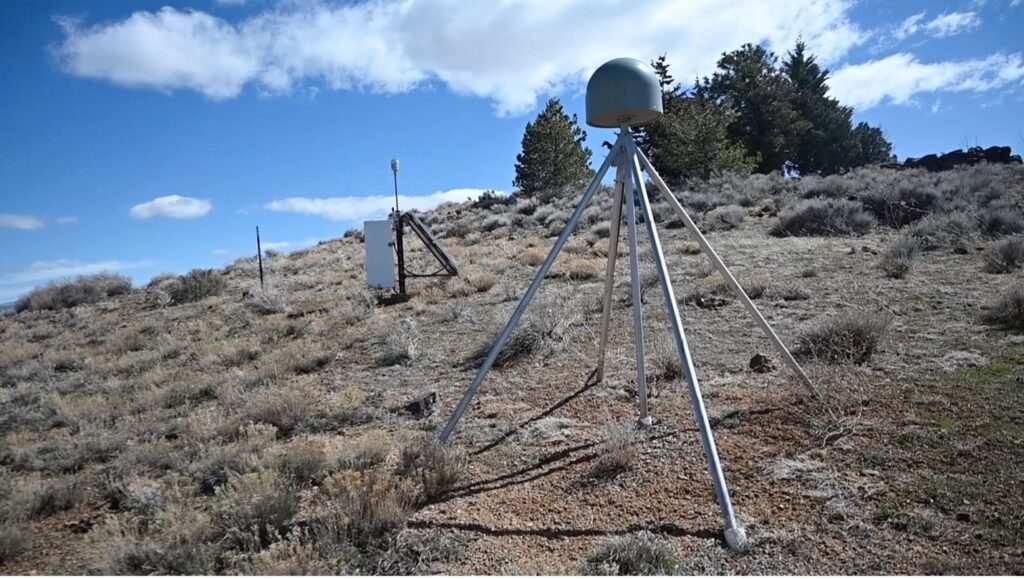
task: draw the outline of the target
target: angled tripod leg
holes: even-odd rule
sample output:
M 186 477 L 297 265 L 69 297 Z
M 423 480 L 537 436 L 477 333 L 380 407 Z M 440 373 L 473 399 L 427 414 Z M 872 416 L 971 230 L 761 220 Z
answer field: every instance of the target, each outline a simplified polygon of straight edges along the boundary
M 638 395 L 639 419 L 642 426 L 650 426 L 652 422 L 648 407 L 648 390 L 646 381 L 643 318 L 641 298 L 641 283 L 639 273 L 639 263 L 638 240 L 636 224 L 636 199 L 635 188 L 639 185 L 627 178 L 624 184 L 626 193 L 625 197 L 627 226 L 630 256 L 631 281 L 635 334 L 636 370 L 637 374 L 636 387 Z M 634 163 L 630 155 L 623 159 L 623 164 Z M 628 130 L 624 129 L 624 134 L 629 134 Z
M 448 440 L 472 400 L 528 305 L 537 291 L 569 237 L 576 228 L 583 213 L 600 187 L 601 182 L 614 157 L 622 154 L 626 142 L 621 135 L 615 145 L 594 177 L 543 264 L 490 351 L 469 388 L 465 392 L 454 412 L 446 424 L 439 438 L 443 442 Z
M 688 230 L 693 234 L 701 248 L 724 278 L 730 285 L 736 295 L 744 305 L 750 315 L 762 330 L 793 372 L 797 374 L 810 390 L 815 397 L 820 398 L 820 392 L 751 300 L 727 267 L 717 254 L 666 184 L 643 153 L 638 148 L 632 147 L 644 168 L 675 211 L 679 214 Z
M 607 346 L 615 268 L 622 216 L 624 181 L 628 169 L 624 166 L 625 156 L 620 156 L 617 171 L 614 193 L 614 202 L 610 227 L 609 250 L 608 256 L 606 280 L 603 298 L 602 321 L 599 348 L 599 358 L 595 376 L 595 382 L 603 382 Z
M 637 182 L 637 189 L 660 283 L 668 311 L 673 333 L 692 401 L 717 499 L 726 525 L 725 537 L 730 546 L 735 549 L 742 548 L 745 535 L 737 523 L 702 396 L 700 387 L 690 353 L 664 256 L 638 162 L 635 157 L 631 157 L 631 171 L 633 180 Z

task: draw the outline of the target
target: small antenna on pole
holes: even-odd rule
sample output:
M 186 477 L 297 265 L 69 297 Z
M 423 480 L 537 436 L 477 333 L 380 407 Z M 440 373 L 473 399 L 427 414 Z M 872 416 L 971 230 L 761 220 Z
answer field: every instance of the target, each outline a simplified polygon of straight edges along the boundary
M 264 276 L 262 260 L 262 254 L 260 236 L 259 232 L 259 228 L 260 227 L 256 226 L 257 253 L 259 268 L 259 277 L 260 279 L 261 291 L 264 287 Z
M 395 209 L 396 214 L 399 210 L 398 197 L 398 191 L 397 176 L 399 169 L 399 160 L 397 156 L 391 160 L 391 168 L 393 172 L 394 178 Z

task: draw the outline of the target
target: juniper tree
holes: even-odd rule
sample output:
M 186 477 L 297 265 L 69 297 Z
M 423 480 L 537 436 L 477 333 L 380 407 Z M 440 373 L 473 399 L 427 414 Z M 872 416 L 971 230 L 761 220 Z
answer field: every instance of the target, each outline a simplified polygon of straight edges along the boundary
M 514 185 L 525 196 L 532 196 L 542 192 L 553 192 L 565 186 L 574 184 L 591 176 L 593 172 L 590 167 L 591 152 L 584 144 L 586 133 L 579 125 L 577 115 L 567 116 L 558 98 L 552 98 L 534 121 L 527 124 L 522 141 L 522 151 L 517 157 Z
M 792 88 L 790 102 L 794 114 L 787 145 L 787 168 L 802 175 L 813 174 L 831 175 L 850 169 L 854 162 L 854 142 L 852 134 L 852 109 L 828 96 L 829 69 L 823 69 L 817 64 L 815 56 L 807 52 L 805 42 L 798 40 L 793 50 L 787 53 L 787 57 L 782 64 L 782 71 L 788 79 Z

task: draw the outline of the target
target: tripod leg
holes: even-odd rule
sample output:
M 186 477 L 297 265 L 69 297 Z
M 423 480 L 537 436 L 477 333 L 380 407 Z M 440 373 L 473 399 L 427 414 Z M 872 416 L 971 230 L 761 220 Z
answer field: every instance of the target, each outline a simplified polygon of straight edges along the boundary
M 750 315 L 762 330 L 793 372 L 797 374 L 810 390 L 814 396 L 820 398 L 820 392 L 751 300 L 727 267 L 703 235 L 667 185 L 654 168 L 642 151 L 634 147 L 639 160 L 658 188 L 666 198 L 669 203 L 681 217 L 686 227 L 694 236 L 704 252 L 731 287 L 736 295 L 744 305 Z
M 641 282 L 639 274 L 639 262 L 635 204 L 636 200 L 635 189 L 636 183 L 631 183 L 629 178 L 624 183 L 626 193 L 625 197 L 628 238 L 629 243 L 632 295 L 635 332 L 636 363 L 637 376 L 636 381 L 640 419 L 641 426 L 650 426 L 652 422 L 648 407 L 648 392 L 646 380 L 645 363 L 643 318 L 641 298 Z M 624 164 L 632 159 L 622 159 Z
M 653 219 L 653 214 L 636 158 L 631 156 L 631 167 L 632 177 L 636 182 L 642 210 L 663 295 L 668 309 L 673 333 L 692 401 L 717 499 L 726 525 L 725 537 L 730 547 L 736 550 L 741 549 L 746 536 L 737 523 L 723 472 L 721 466 L 693 362 L 682 325 L 677 304 L 665 261 L 659 237 Z
M 448 440 L 495 361 L 498 355 L 513 331 L 523 313 L 549 271 L 561 250 L 576 227 L 583 213 L 600 187 L 601 182 L 611 163 L 613 157 L 623 155 L 626 140 L 621 136 L 594 177 L 543 264 L 490 351 L 469 388 L 465 392 L 458 405 L 440 435 L 442 443 Z
M 627 169 L 620 160 L 616 179 L 613 210 L 610 226 L 609 251 L 608 256 L 606 280 L 603 299 L 603 310 L 599 349 L 599 358 L 595 376 L 595 382 L 603 382 L 608 336 L 612 293 L 614 282 L 614 275 L 622 216 L 624 182 Z

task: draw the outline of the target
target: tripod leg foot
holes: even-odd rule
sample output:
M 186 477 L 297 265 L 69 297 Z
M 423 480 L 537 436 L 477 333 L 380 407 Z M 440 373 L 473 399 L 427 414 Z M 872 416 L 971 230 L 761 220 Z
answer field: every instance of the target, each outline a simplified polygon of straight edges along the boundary
M 742 552 L 748 545 L 748 540 L 744 529 L 737 524 L 735 527 L 729 528 L 724 531 L 725 540 L 730 549 L 736 552 Z
M 650 416 L 646 416 L 639 419 L 638 424 L 641 429 L 650 429 L 653 425 L 653 421 Z

